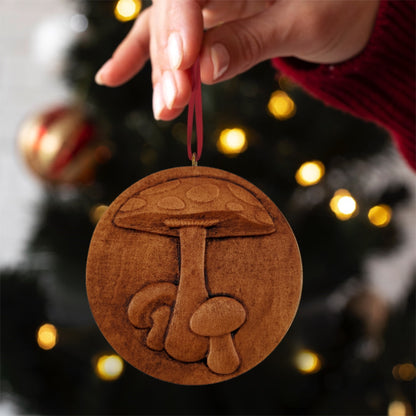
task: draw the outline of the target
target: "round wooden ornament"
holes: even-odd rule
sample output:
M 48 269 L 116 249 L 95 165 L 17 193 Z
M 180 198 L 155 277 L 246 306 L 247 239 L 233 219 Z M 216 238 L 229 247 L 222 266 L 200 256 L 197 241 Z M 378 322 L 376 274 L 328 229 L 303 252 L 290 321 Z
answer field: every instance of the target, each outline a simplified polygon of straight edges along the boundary
M 266 195 L 251 183 L 231 173 L 208 167 L 190 166 L 170 169 L 150 175 L 130 187 L 114 201 L 98 223 L 91 242 L 87 265 L 87 291 L 91 309 L 98 326 L 112 347 L 132 365 L 150 376 L 173 383 L 189 385 L 211 384 L 229 379 L 248 371 L 267 357 L 279 343 L 292 323 L 299 303 L 302 284 L 302 266 L 297 242 L 289 225 L 280 211 Z

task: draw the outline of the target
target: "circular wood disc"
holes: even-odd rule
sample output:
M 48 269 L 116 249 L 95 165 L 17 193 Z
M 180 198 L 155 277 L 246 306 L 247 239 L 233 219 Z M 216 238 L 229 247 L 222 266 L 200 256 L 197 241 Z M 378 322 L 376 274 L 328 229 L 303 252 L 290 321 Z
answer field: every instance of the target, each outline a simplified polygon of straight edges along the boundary
M 91 310 L 100 329 L 113 348 L 132 365 L 147 374 L 159 379 L 177 384 L 198 385 L 220 382 L 242 374 L 255 366 L 268 356 L 279 343 L 289 328 L 297 310 L 302 286 L 302 268 L 298 246 L 290 227 L 282 214 L 269 198 L 248 181 L 227 172 L 207 167 L 181 167 L 158 172 L 141 180 L 126 190 L 114 201 L 98 223 L 91 242 L 87 266 L 87 289 Z

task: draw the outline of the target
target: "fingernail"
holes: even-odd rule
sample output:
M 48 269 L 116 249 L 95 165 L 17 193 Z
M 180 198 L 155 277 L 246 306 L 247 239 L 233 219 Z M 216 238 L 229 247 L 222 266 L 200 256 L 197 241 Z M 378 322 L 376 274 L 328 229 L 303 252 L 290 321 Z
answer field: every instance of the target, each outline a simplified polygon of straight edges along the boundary
M 95 82 L 99 85 L 105 85 L 104 81 L 102 80 L 105 78 L 105 74 L 108 70 L 110 66 L 111 62 L 111 59 L 110 59 L 102 66 L 96 74 L 95 77 Z
M 153 110 L 154 116 L 156 120 L 160 120 L 160 115 L 163 110 L 165 105 L 163 97 L 162 87 L 160 83 L 159 83 L 154 86 L 153 95 Z
M 174 77 L 171 71 L 165 71 L 163 75 L 162 81 L 163 89 L 163 97 L 166 105 L 168 109 L 172 109 L 175 100 L 177 95 L 177 89 Z
M 213 72 L 213 80 L 217 80 L 219 78 L 225 73 L 229 66 L 230 58 L 229 54 L 225 46 L 219 43 L 215 43 L 211 48 L 210 54 L 213 66 L 214 71 Z
M 178 32 L 174 32 L 169 35 L 168 42 L 168 56 L 170 65 L 172 69 L 178 69 L 182 61 L 183 57 L 183 46 L 181 37 Z

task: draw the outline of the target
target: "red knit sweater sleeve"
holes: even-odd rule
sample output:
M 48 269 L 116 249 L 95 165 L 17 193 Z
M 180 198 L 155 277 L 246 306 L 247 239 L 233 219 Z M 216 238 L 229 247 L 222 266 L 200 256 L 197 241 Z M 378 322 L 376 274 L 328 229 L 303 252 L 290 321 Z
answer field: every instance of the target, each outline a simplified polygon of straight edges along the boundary
M 293 58 L 277 58 L 272 61 L 274 65 L 315 96 L 330 105 L 362 118 L 373 121 L 387 129 L 404 157 L 415 170 L 416 168 L 415 141 L 416 122 L 415 47 L 415 28 L 416 0 L 381 0 L 373 33 L 364 51 L 354 58 L 336 65 L 322 65 L 312 64 Z

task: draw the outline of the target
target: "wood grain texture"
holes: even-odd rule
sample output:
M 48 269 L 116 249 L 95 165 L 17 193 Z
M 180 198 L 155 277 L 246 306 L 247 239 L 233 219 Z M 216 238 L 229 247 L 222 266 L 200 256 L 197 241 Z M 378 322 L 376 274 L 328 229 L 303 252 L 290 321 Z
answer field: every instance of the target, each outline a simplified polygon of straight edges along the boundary
M 98 326 L 112 347 L 132 365 L 147 374 L 168 382 L 190 385 L 210 384 L 226 380 L 248 371 L 268 356 L 279 343 L 289 328 L 297 310 L 302 286 L 302 268 L 298 246 L 288 223 L 273 202 L 255 186 L 239 177 L 224 171 L 205 167 L 181 167 L 158 172 L 141 180 L 126 190 L 114 201 L 98 223 L 91 242 L 87 265 L 87 291 L 91 309 Z

